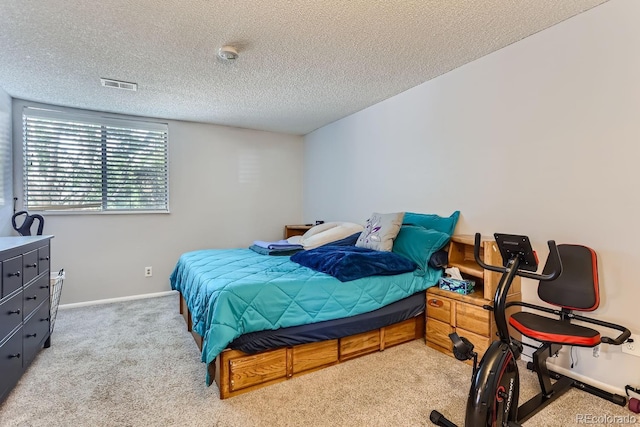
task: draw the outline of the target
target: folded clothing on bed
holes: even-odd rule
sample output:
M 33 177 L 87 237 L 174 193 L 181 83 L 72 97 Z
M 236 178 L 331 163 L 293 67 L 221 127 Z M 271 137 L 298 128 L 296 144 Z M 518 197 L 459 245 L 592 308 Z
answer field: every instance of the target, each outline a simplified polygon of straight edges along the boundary
M 343 246 L 325 245 L 317 248 L 297 253 L 291 256 L 291 261 L 320 272 L 326 273 L 344 282 L 376 275 L 394 275 L 413 271 L 418 267 L 413 261 L 392 252 L 380 251 L 354 246 Z
M 301 249 L 304 247 L 299 244 L 291 244 L 288 240 L 284 240 L 275 241 L 271 242 L 258 240 L 253 242 L 253 245 L 267 249 L 275 249 L 288 250 Z
M 252 250 L 257 253 L 264 255 L 278 255 L 282 256 L 284 255 L 288 256 L 296 253 L 303 250 L 302 247 L 294 249 L 286 249 L 288 248 L 283 249 L 279 248 L 273 249 L 268 249 L 254 244 L 248 248 Z

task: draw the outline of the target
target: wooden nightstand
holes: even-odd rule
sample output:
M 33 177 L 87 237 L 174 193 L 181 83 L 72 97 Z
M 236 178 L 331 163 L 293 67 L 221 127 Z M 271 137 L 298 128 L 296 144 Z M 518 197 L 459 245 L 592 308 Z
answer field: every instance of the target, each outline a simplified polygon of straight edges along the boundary
M 303 224 L 301 225 L 285 225 L 284 230 L 284 239 L 288 239 L 288 238 L 293 236 L 302 235 L 307 231 L 314 225 L 310 224 Z
M 495 292 L 500 279 L 500 274 L 483 270 L 475 261 L 473 253 L 474 245 L 474 235 L 453 235 L 449 247 L 449 267 L 458 267 L 464 278 L 475 281 L 475 291 L 467 296 L 449 291 L 441 290 L 437 285 L 428 289 L 426 296 L 426 345 L 447 354 L 452 355 L 452 344 L 448 336 L 453 331 L 465 337 L 474 344 L 479 360 L 496 336 L 496 325 L 494 319 L 493 312 L 483 309 L 483 305 L 492 305 Z M 493 265 L 502 265 L 502 258 L 495 242 L 490 238 L 482 238 L 480 255 L 485 263 Z M 521 300 L 521 284 L 520 277 L 515 277 L 507 297 L 507 301 Z M 507 311 L 507 316 L 520 308 L 513 307 Z

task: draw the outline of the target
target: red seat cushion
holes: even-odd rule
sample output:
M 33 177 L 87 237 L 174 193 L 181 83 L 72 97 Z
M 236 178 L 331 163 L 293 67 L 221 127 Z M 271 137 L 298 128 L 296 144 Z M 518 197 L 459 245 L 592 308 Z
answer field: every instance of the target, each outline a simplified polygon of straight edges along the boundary
M 509 319 L 509 324 L 524 335 L 537 341 L 544 342 L 590 347 L 598 345 L 601 341 L 600 333 L 594 329 L 547 317 L 528 312 L 519 312 L 513 314 Z

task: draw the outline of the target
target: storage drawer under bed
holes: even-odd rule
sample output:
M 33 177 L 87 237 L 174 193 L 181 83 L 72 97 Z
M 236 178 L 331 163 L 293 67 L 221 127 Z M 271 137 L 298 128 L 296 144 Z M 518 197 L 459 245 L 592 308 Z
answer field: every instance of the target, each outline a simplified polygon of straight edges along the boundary
M 424 312 L 413 318 L 368 332 L 336 339 L 297 345 L 253 354 L 249 354 L 238 350 L 226 349 L 217 356 L 214 362 L 210 363 L 207 368 L 210 376 L 218 385 L 220 392 L 220 398 L 224 399 L 317 370 L 363 355 L 376 352 L 395 345 L 425 337 L 425 317 Z M 199 348 L 203 339 L 192 329 L 192 320 L 186 303 L 181 294 L 180 299 L 180 311 L 187 324 L 187 328 L 194 337 Z
M 228 363 L 229 365 L 229 383 L 231 391 L 235 391 L 258 384 L 286 377 L 287 369 L 287 352 L 285 348 L 275 350 L 254 355 L 249 355 L 230 359 Z

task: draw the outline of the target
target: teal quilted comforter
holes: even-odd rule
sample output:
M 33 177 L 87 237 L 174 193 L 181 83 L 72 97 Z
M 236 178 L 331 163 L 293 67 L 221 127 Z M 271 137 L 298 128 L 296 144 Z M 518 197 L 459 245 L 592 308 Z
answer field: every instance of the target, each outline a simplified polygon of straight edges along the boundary
M 425 273 L 412 272 L 389 276 L 375 276 L 344 282 L 324 273 L 320 273 L 291 261 L 288 256 L 268 256 L 259 254 L 249 249 L 211 249 L 189 252 L 182 255 L 170 277 L 172 289 L 179 291 L 185 298 L 193 319 L 193 329 L 203 337 L 202 362 L 210 363 L 237 337 L 245 333 L 293 326 L 352 316 L 374 310 L 423 290 L 437 283 L 441 270 L 430 270 Z

